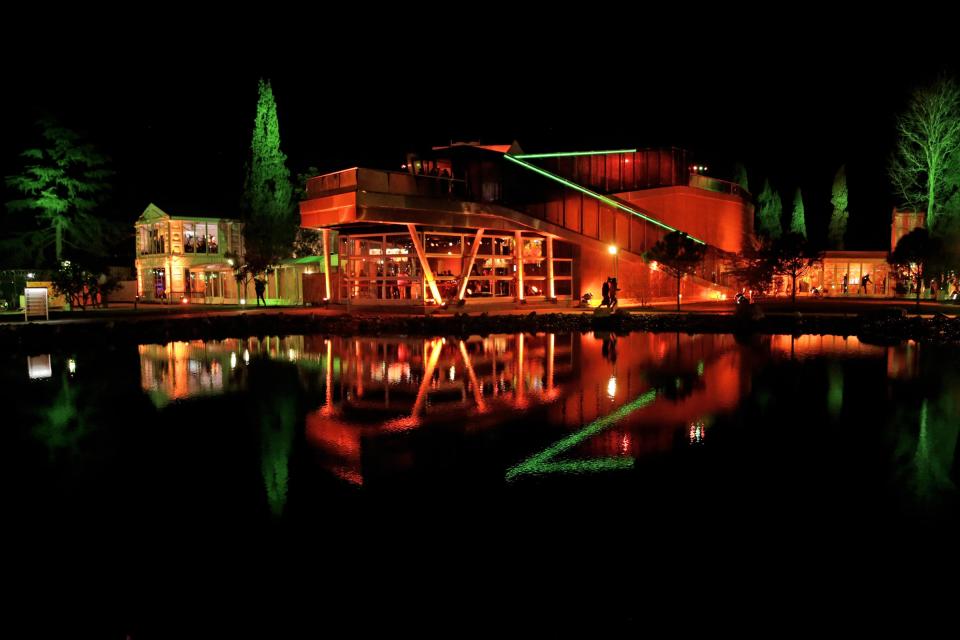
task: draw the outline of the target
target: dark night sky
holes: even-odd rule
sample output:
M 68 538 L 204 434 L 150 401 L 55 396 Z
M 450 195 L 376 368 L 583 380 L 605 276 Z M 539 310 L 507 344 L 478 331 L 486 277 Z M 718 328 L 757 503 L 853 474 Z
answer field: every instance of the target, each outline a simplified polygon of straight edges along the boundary
M 142 23 L 129 15 L 123 25 L 83 16 L 61 18 L 40 40 L 8 38 L 3 44 L 8 101 L 3 134 L 3 174 L 16 167 L 16 154 L 29 141 L 31 120 L 45 110 L 58 115 L 69 125 L 83 130 L 113 157 L 118 174 L 110 216 L 130 225 L 149 202 L 175 213 L 235 216 L 255 107 L 257 77 L 271 77 L 277 99 L 283 147 L 293 173 L 312 165 L 328 171 L 358 164 L 398 168 L 407 149 L 468 139 L 502 143 L 517 139 L 526 151 L 672 145 L 691 149 L 720 177 L 734 160 L 746 162 L 755 193 L 765 175 L 780 189 L 787 212 L 796 186 L 803 189 L 810 235 L 825 235 L 833 173 L 846 161 L 850 180 L 852 248 L 884 248 L 891 201 L 883 170 L 892 146 L 894 118 L 914 87 L 959 66 L 947 40 L 925 50 L 893 44 L 904 40 L 891 29 L 825 22 L 814 16 L 787 28 L 748 24 L 725 15 L 705 16 L 698 22 L 660 17 L 626 21 L 574 16 L 564 22 L 499 14 L 474 21 L 465 14 L 442 23 L 399 13 L 372 25 L 361 16 L 329 13 L 271 24 L 264 38 L 249 18 L 244 25 L 172 15 Z M 23 15 L 21 26 L 41 18 Z

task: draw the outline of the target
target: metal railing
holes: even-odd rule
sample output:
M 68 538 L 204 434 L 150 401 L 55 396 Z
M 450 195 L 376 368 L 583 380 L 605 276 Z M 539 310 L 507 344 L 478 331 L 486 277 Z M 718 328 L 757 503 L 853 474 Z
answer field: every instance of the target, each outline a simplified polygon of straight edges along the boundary
M 312 178 L 307 181 L 306 190 L 307 198 L 315 198 L 339 192 L 351 190 L 360 190 L 378 193 L 382 193 L 440 198 L 463 198 L 467 196 L 467 186 L 464 180 L 447 177 L 358 168 L 353 168 Z
M 691 173 L 689 177 L 688 186 L 706 190 L 740 196 L 748 200 L 752 198 L 751 194 L 738 183 L 728 181 L 710 177 L 699 174 Z

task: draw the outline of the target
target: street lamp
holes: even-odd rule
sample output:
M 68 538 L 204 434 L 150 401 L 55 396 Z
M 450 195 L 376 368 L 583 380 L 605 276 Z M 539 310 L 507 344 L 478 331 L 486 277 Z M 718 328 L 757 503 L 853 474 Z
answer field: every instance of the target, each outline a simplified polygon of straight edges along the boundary
M 608 251 L 614 258 L 614 268 L 615 272 L 614 277 L 618 279 L 618 249 L 616 245 L 608 245 Z

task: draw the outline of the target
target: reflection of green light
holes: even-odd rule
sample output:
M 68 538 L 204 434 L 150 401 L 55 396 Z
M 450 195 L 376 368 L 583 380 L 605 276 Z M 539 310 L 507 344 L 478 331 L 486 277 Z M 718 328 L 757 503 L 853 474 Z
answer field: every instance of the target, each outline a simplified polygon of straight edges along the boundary
M 619 202 L 583 187 L 571 181 L 549 172 L 518 158 L 517 156 L 505 155 L 504 157 L 528 169 L 596 199 L 612 207 L 626 212 L 641 218 L 655 225 L 672 232 L 678 230 Z M 700 244 L 706 244 L 706 243 L 692 236 L 688 235 L 690 239 Z
M 828 394 L 827 399 L 828 411 L 831 416 L 835 418 L 839 416 L 841 412 L 843 404 L 844 383 L 843 370 L 839 365 L 835 364 L 830 366 L 828 373 Z
M 583 156 L 620 154 L 625 153 L 635 153 L 637 149 L 623 149 L 621 150 L 599 151 L 571 152 L 561 152 L 534 154 L 519 154 L 512 157 L 525 159 L 538 158 L 566 157 Z
M 567 461 L 550 462 L 553 458 L 575 447 L 625 418 L 630 414 L 650 404 L 656 397 L 656 390 L 650 390 L 631 402 L 604 417 L 599 418 L 579 431 L 559 441 L 546 449 L 511 468 L 505 473 L 508 481 L 525 474 L 542 474 L 558 472 L 566 473 L 589 472 L 605 470 L 632 468 L 634 461 L 632 457 L 612 458 L 605 458 L 593 460 Z
M 273 514 L 277 516 L 282 515 L 287 499 L 289 472 L 289 460 L 293 443 L 297 410 L 295 398 L 281 395 L 280 397 L 273 396 L 269 404 L 260 404 L 261 415 L 260 420 L 262 427 L 262 454 L 261 467 L 269 505 Z
M 704 360 L 699 360 L 697 366 L 697 373 L 698 377 L 702 377 L 704 373 Z
M 90 428 L 84 412 L 80 410 L 81 404 L 79 391 L 71 387 L 67 375 L 63 374 L 61 380 L 61 388 L 49 406 L 39 410 L 40 418 L 34 430 L 34 435 L 45 443 L 51 456 L 59 449 L 67 449 L 76 452 L 79 442 L 89 432 Z M 85 409 L 92 405 L 86 403 L 81 403 Z
M 956 420 L 954 411 L 947 397 L 942 397 L 938 403 L 924 399 L 921 407 L 919 419 L 919 430 L 914 458 L 915 484 L 918 497 L 927 502 L 934 502 L 938 497 L 956 493 L 956 487 L 951 477 L 958 440 L 960 440 L 960 421 Z

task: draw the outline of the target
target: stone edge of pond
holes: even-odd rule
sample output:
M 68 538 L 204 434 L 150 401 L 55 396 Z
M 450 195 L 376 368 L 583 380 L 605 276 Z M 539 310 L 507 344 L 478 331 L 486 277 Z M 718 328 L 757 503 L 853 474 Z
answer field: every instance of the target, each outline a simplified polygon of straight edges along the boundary
M 166 343 L 171 341 L 312 333 L 338 335 L 388 335 L 461 336 L 519 332 L 569 332 L 602 331 L 620 333 L 636 331 L 697 333 L 853 335 L 870 344 L 895 344 L 908 339 L 938 343 L 960 343 L 960 318 L 942 315 L 926 318 L 894 313 L 875 312 L 847 316 L 792 313 L 743 317 L 735 315 L 622 312 L 606 315 L 548 313 L 533 312 L 523 315 L 457 314 L 450 316 L 371 316 L 291 314 L 181 317 L 124 318 L 71 324 L 24 323 L 0 325 L 0 347 L 9 352 L 34 352 L 47 349 L 101 347 L 116 344 Z

